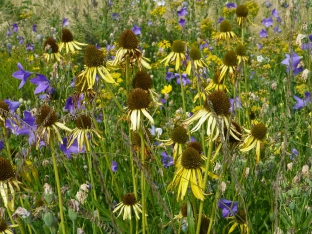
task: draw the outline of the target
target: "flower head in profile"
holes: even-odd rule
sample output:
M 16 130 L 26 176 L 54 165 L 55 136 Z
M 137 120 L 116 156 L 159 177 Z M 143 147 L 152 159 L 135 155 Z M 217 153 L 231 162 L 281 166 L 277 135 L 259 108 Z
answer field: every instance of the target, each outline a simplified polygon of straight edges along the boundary
M 18 224 L 9 225 L 6 221 L 1 218 L 0 219 L 0 234 L 12 234 L 16 233 L 10 228 L 17 227 L 18 227 Z
M 236 56 L 237 54 L 238 65 L 240 65 L 246 63 L 248 61 L 248 57 L 246 55 L 246 49 L 244 45 L 242 44 L 240 44 L 236 46 L 235 50 Z
M 116 207 L 113 212 L 114 213 L 120 210 L 118 216 L 116 217 L 119 217 L 122 213 L 123 215 L 123 220 L 131 220 L 132 218 L 132 210 L 134 211 L 136 219 L 140 219 L 139 214 L 140 213 L 142 213 L 141 204 L 138 203 L 136 196 L 132 193 L 128 193 L 124 195 L 121 202 L 116 205 Z
M 91 117 L 85 114 L 81 114 L 83 115 L 78 116 L 75 122 L 76 122 L 76 128 L 72 130 L 67 147 L 68 148 L 73 144 L 76 139 L 77 139 L 78 146 L 78 150 L 80 151 L 82 150 L 84 145 L 86 146 L 86 152 L 90 152 L 91 148 L 90 147 L 90 143 L 92 143 L 96 145 L 98 145 L 94 138 L 94 134 L 98 139 L 102 138 L 97 130 L 92 127 L 92 121 Z
M 250 230 L 247 224 L 247 222 L 246 211 L 244 210 L 239 209 L 235 214 L 234 216 L 227 218 L 233 221 L 230 221 L 228 225 L 230 226 L 231 224 L 230 230 L 229 228 L 229 233 L 235 232 L 233 231 L 238 227 L 240 229 L 240 233 L 250 233 Z
M 17 65 L 19 69 L 19 70 L 14 72 L 12 75 L 14 78 L 21 80 L 21 82 L 19 86 L 19 89 L 22 88 L 25 84 L 27 80 L 32 74 L 31 72 L 25 70 L 21 64 L 19 62 Z
M 79 46 L 85 46 L 88 44 L 78 42 L 74 40 L 73 33 L 72 35 L 71 31 L 65 28 L 62 30 L 61 42 L 59 46 L 59 51 L 60 51 L 64 48 L 66 49 L 66 53 L 73 52 L 71 53 L 75 52 L 75 49 L 80 50 L 81 50 L 81 47 Z
M 208 67 L 206 63 L 203 61 L 200 50 L 196 47 L 192 47 L 189 54 L 191 59 L 191 61 L 189 61 L 186 69 L 186 73 L 189 75 L 190 75 L 192 66 L 193 65 L 196 70 L 200 68 L 207 67 Z
M 208 100 L 206 100 L 204 107 L 198 111 L 192 116 L 181 123 L 184 125 L 188 125 L 194 122 L 199 119 L 198 123 L 191 129 L 191 133 L 195 132 L 199 130 L 201 125 L 207 122 L 207 128 L 206 133 L 210 141 L 215 141 L 218 137 L 222 135 L 219 129 L 218 124 L 219 122 L 221 125 L 221 129 L 225 128 L 230 129 L 230 135 L 236 138 L 235 130 L 231 124 L 230 128 L 229 119 L 230 112 L 229 111 L 231 105 L 229 99 L 227 95 L 224 91 L 218 90 L 220 91 L 215 91 L 208 95 Z
M 12 211 L 14 211 L 14 206 L 16 191 L 20 193 L 20 187 L 18 186 L 22 183 L 16 180 L 16 174 L 10 161 L 4 157 L 0 156 L 0 192 L 3 202 L 4 207 Z
M 182 65 L 182 62 L 185 61 L 186 57 L 185 56 L 185 43 L 181 40 L 175 40 L 172 45 L 172 47 L 171 51 L 168 56 L 164 58 L 160 63 L 165 62 L 165 66 L 166 66 L 170 65 L 168 64 L 175 61 L 175 69 L 177 72 Z
M 150 60 L 144 57 L 143 58 L 142 52 L 138 49 L 139 43 L 139 41 L 136 35 L 132 30 L 128 29 L 128 30 L 123 31 L 118 40 L 119 48 L 116 53 L 115 59 L 111 64 L 115 66 L 119 65 L 124 66 L 126 62 L 128 58 L 130 63 L 132 65 L 138 64 L 137 65 L 141 70 L 142 66 L 148 69 L 152 69 L 148 62 Z
M 227 39 L 226 40 L 233 38 L 236 38 L 236 36 L 234 32 L 232 30 L 232 24 L 227 20 L 223 20 L 220 24 L 219 29 L 220 27 L 220 33 L 215 37 L 221 40 L 223 39 Z
M 49 39 L 48 37 L 44 43 L 44 52 L 43 57 L 47 62 L 51 60 L 56 60 L 60 61 L 61 56 L 59 52 L 59 47 L 54 39 L 50 37 Z
M 244 141 L 240 146 L 240 151 L 245 152 L 249 151 L 254 148 L 256 147 L 256 163 L 259 163 L 260 161 L 260 154 L 261 144 L 263 144 L 265 140 L 267 132 L 267 128 L 264 123 L 259 123 L 255 125 L 254 125 L 252 129 L 250 130 L 246 130 L 248 134 Z
M 223 60 L 222 64 L 219 69 L 220 69 L 220 75 L 219 79 L 222 80 L 225 75 L 227 71 L 229 72 L 230 76 L 234 76 L 232 75 L 236 72 L 237 64 L 238 66 L 238 61 L 237 54 L 232 50 L 231 50 L 227 52 L 224 57 Z
M 183 126 L 178 126 L 174 128 L 171 134 L 171 138 L 167 140 L 160 140 L 163 141 L 165 145 L 169 145 L 167 146 L 173 145 L 173 159 L 175 163 L 179 161 L 177 160 L 180 160 L 180 156 L 182 155 L 183 149 L 183 144 L 184 146 L 189 138 L 187 131 Z
M 56 140 L 61 143 L 63 143 L 63 141 L 58 128 L 62 129 L 66 131 L 71 132 L 71 130 L 62 123 L 58 122 L 58 117 L 54 110 L 52 109 L 47 105 L 42 105 L 38 111 L 36 118 L 37 128 L 38 138 L 36 146 L 37 149 L 39 146 L 40 140 L 42 140 L 46 143 L 48 144 Z
M 115 81 L 114 80 L 105 66 L 105 60 L 104 55 L 102 51 L 97 49 L 94 45 L 88 45 L 85 51 L 84 58 L 84 71 L 82 71 L 79 75 L 79 77 L 82 77 L 80 83 L 81 81 L 81 92 L 85 87 L 86 85 L 87 89 L 93 89 L 96 80 L 96 76 L 99 75 L 105 82 L 110 83 L 115 83 Z
M 205 88 L 206 91 L 209 95 L 210 91 L 215 90 L 223 90 L 228 91 L 228 89 L 224 83 L 224 78 L 220 78 L 220 74 L 219 72 L 215 72 L 213 77 L 210 80 L 208 84 Z M 205 98 L 204 100 L 206 100 Z
M 243 5 L 238 5 L 236 9 L 237 21 L 237 22 L 239 26 L 243 26 L 243 24 L 246 20 L 248 15 L 248 9 L 246 5 L 242 4 Z
M 149 120 L 153 125 L 154 121 L 152 117 L 146 110 L 149 107 L 150 101 L 148 93 L 144 90 L 140 88 L 136 88 L 130 92 L 127 102 L 128 108 L 129 109 L 128 114 L 128 118 L 130 115 L 131 128 L 134 132 L 140 129 L 141 125 L 141 121 L 143 120 L 143 116 L 144 116 L 149 119 Z
M 201 200 L 204 200 L 202 171 L 205 169 L 202 165 L 202 157 L 197 150 L 191 147 L 187 147 L 183 152 L 181 159 L 181 165 L 177 169 L 173 179 L 171 183 L 169 184 L 168 189 L 177 188 L 177 200 L 183 200 L 190 184 L 191 190 L 195 197 Z

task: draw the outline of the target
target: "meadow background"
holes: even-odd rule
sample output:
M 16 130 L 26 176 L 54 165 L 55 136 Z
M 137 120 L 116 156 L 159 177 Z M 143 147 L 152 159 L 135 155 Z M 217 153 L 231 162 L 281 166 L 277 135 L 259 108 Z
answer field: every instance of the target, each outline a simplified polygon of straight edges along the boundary
M 0 218 L 0 233 L 46 233 L 279 233 L 312 233 L 312 157 L 311 52 L 312 48 L 311 1 L 184 1 L 50 1 L 40 0 L 34 1 L 0 0 L 0 151 Z M 147 73 L 152 84 L 149 93 L 151 102 L 146 109 L 153 119 L 153 123 L 143 115 L 135 132 L 128 112 L 133 111 L 130 99 L 136 83 L 131 81 L 141 69 Z M 82 90 L 76 80 L 82 70 L 86 69 L 86 45 L 96 45 L 115 83 L 111 84 L 98 76 L 92 89 Z M 187 179 L 188 185 L 181 185 L 179 169 L 190 169 L 176 164 L 194 140 L 200 145 L 201 169 L 195 180 Z M 54 52 L 44 48 L 44 42 L 50 37 L 61 43 L 63 29 L 70 29 L 75 41 L 87 44 L 74 52 L 60 51 L 61 59 L 46 61 L 44 55 L 50 56 Z M 129 55 L 117 62 L 121 34 L 128 29 L 132 30 L 139 41 L 138 50 L 149 60 L 150 68 L 142 67 L 140 55 Z M 77 131 L 77 121 L 82 115 L 91 120 L 89 129 L 84 129 L 87 137 L 81 137 L 83 149 L 76 142 L 70 147 L 71 132 L 59 129 L 62 142 L 57 136 L 53 127 L 43 135 L 41 130 L 57 121 Z M 218 116 L 217 126 L 212 133 L 218 136 L 212 140 L 206 132 L 211 122 L 205 121 L 198 131 L 192 131 L 198 120 L 186 125 L 185 120 L 204 109 Z M 185 61 L 175 69 L 176 61 L 170 61 L 166 67 L 164 60 L 172 50 L 172 45 L 178 39 L 185 44 Z M 219 116 L 218 108 L 225 103 L 212 101 L 205 106 L 206 97 L 220 89 L 226 93 L 231 107 L 228 114 Z M 247 60 L 240 64 L 224 59 L 228 51 L 237 51 L 239 44 L 244 46 Z M 224 119 L 236 122 L 239 141 L 234 143 L 221 123 Z M 220 18 L 228 20 L 236 37 L 220 38 Z M 242 28 L 237 23 L 236 7 L 243 3 L 249 10 Z M 207 66 L 195 68 L 190 51 L 195 47 L 200 51 L 201 59 Z M 53 120 L 47 114 L 48 123 L 39 119 L 45 105 L 56 112 Z M 253 136 L 259 145 L 259 154 L 255 146 L 244 151 L 247 136 Z M 221 82 L 217 78 L 223 64 L 234 69 L 234 76 L 227 71 Z M 129 202 L 129 197 L 134 198 L 119 217 L 115 207 Z M 191 183 L 197 183 L 204 179 L 200 192 L 192 189 Z M 190 75 L 185 74 L 188 62 L 193 66 Z M 180 196 L 179 186 L 186 188 L 185 196 Z M 163 140 L 174 139 L 169 145 Z M 204 200 L 198 198 L 203 191 Z M 257 135 L 256 125 L 261 131 Z M 117 61 L 114 67 L 110 61 Z M 180 148 L 172 146 L 178 143 Z M 139 213 L 137 219 L 134 210 Z

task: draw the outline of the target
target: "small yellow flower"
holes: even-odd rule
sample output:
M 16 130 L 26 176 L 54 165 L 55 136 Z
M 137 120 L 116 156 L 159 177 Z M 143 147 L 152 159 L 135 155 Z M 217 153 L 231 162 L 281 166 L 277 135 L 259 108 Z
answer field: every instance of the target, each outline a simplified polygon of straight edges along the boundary
M 165 88 L 161 90 L 161 93 L 164 94 L 168 94 L 172 91 L 172 87 L 169 83 L 169 85 L 163 87 Z

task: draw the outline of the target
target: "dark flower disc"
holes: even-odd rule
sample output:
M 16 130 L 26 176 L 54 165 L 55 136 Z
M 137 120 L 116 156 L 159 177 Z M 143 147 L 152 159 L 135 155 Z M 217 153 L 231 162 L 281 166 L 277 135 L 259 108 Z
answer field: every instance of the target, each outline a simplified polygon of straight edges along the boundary
M 193 147 L 189 147 L 184 150 L 184 151 L 181 158 L 181 163 L 184 168 L 189 169 L 196 169 L 200 168 L 201 164 L 201 156 L 196 149 L 192 148 Z
M 152 85 L 152 80 L 150 76 L 146 71 L 142 70 L 138 72 L 137 73 L 133 79 L 132 84 L 134 89 L 136 88 L 140 88 L 146 90 L 150 89 Z
M 75 124 L 76 122 L 76 127 L 80 129 L 91 129 L 92 125 L 92 119 L 88 116 L 84 114 L 81 115 L 76 119 Z
M 63 29 L 62 32 L 62 39 L 61 37 L 62 42 L 72 42 L 74 40 L 73 37 L 73 36 L 70 30 L 67 29 Z
M 266 137 L 267 129 L 265 125 L 266 124 L 260 123 L 256 125 L 252 128 L 251 132 L 252 136 L 254 136 L 256 139 L 261 141 L 262 140 Z
M 59 48 L 56 42 L 53 38 L 49 37 L 51 38 L 47 38 L 44 44 L 44 50 L 46 50 L 47 46 L 50 46 L 51 50 L 52 48 L 52 53 L 58 53 L 58 48 Z
M 237 17 L 241 17 L 246 18 L 248 14 L 248 7 L 247 9 L 246 5 L 245 5 L 241 4 L 243 5 L 238 5 L 236 9 L 236 13 Z
M 227 52 L 224 57 L 223 62 L 226 66 L 230 67 L 235 66 L 237 66 L 238 61 L 236 53 L 232 50 L 231 50 Z
M 203 150 L 200 144 L 201 143 L 196 142 L 198 141 L 194 141 L 189 143 L 188 142 L 187 147 L 191 147 L 197 150 L 200 155 L 203 151 Z
M 4 118 L 7 117 L 9 110 L 9 108 L 8 103 L 7 105 L 4 101 L 0 101 L 0 116 Z
M 223 20 L 220 24 L 220 32 L 231 32 L 232 30 L 232 24 L 227 20 Z
M 120 35 L 118 43 L 119 43 L 119 46 L 125 49 L 137 49 L 139 44 L 139 41 L 135 34 L 134 34 L 132 30 L 128 29 L 129 30 L 122 31 L 124 32 Z
M 122 199 L 122 201 L 124 204 L 125 205 L 132 206 L 136 204 L 137 202 L 135 195 L 132 193 L 128 193 L 124 195 Z
M 85 51 L 84 58 L 84 64 L 88 67 L 99 67 L 104 65 L 105 60 L 103 52 L 99 50 L 93 45 L 88 45 Z
M 172 51 L 176 53 L 185 53 L 185 45 L 183 41 L 181 40 L 175 40 L 172 45 Z
M 52 125 L 59 120 L 54 110 L 49 107 L 50 106 L 44 105 L 38 111 L 38 113 L 36 117 L 36 123 L 40 126 L 48 127 Z
M 14 177 L 15 177 L 15 173 L 13 168 L 9 160 L 1 156 L 0 157 L 0 181 L 5 181 Z
M 246 49 L 244 45 L 240 44 L 236 47 L 235 52 L 238 56 L 245 56 L 246 54 Z
M 187 131 L 184 127 L 180 126 L 179 126 L 175 128 L 174 127 L 172 134 L 171 133 L 171 138 L 173 141 L 173 142 L 182 144 L 186 143 L 189 137 L 188 136 Z
M 201 58 L 201 54 L 200 50 L 196 47 L 192 47 L 192 49 L 190 51 L 190 56 L 192 60 L 200 60 Z
M 225 116 L 229 115 L 230 111 L 230 105 L 231 107 L 230 101 L 227 95 L 224 91 L 221 90 L 217 90 L 208 95 L 208 97 L 216 114 L 219 115 L 223 115 Z M 210 108 L 207 102 L 205 103 L 205 107 L 209 112 L 210 110 Z
M 137 110 L 145 108 L 148 108 L 150 101 L 148 93 L 145 90 L 138 88 L 135 89 L 130 92 L 127 102 L 129 110 Z

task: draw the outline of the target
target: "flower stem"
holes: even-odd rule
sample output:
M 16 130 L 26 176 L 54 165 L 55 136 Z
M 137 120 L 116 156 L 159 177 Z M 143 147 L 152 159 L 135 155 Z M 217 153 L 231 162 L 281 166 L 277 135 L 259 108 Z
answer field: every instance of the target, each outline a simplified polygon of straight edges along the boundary
M 183 105 L 183 109 L 184 117 L 186 117 L 186 109 L 185 104 L 184 89 L 182 79 L 182 75 L 181 68 L 179 68 L 180 83 L 181 89 L 182 101 Z
M 144 166 L 145 156 L 145 149 L 144 136 L 143 129 L 141 126 L 140 130 L 141 146 L 141 155 L 142 167 L 143 167 L 141 171 L 141 194 L 142 212 L 142 233 L 145 234 L 146 224 L 145 220 L 146 221 L 145 217 L 146 209 L 145 192 L 145 182 L 144 171 L 143 171 L 145 164 Z
M 203 185 L 205 187 L 207 183 L 209 167 L 210 165 L 210 161 L 212 153 L 213 143 L 212 141 L 209 141 L 209 145 L 208 154 L 205 167 L 205 172 L 204 176 Z M 201 201 L 200 204 L 198 218 L 196 232 L 196 234 L 199 234 L 200 232 L 201 220 L 203 212 L 203 209 L 204 201 Z M 211 224 L 211 221 L 210 222 Z
M 121 105 L 114 94 L 109 86 L 109 84 L 106 84 L 104 81 L 105 85 L 105 86 L 108 91 L 114 100 L 117 106 L 122 113 L 123 111 L 123 109 Z
M 4 142 L 5 140 L 7 158 L 9 159 L 12 165 L 13 165 L 13 161 L 11 155 L 10 147 L 9 144 L 6 130 L 5 125 L 5 121 L 3 124 L 2 130 L 3 128 Z
M 63 210 L 63 206 L 61 190 L 60 182 L 57 165 L 56 158 L 54 152 L 54 140 L 52 136 L 50 139 L 51 153 L 53 165 L 55 177 L 55 182 L 56 180 L 58 198 L 61 222 L 61 224 L 62 234 L 65 234 L 66 232 L 65 226 L 65 222 Z
M 97 199 L 95 185 L 94 179 L 92 171 L 92 161 L 90 153 L 88 151 L 87 156 L 87 157 L 89 172 L 91 181 L 93 194 L 94 200 L 97 201 Z

